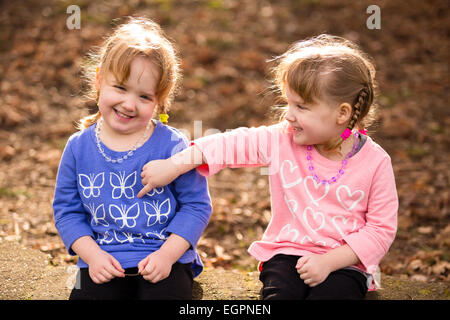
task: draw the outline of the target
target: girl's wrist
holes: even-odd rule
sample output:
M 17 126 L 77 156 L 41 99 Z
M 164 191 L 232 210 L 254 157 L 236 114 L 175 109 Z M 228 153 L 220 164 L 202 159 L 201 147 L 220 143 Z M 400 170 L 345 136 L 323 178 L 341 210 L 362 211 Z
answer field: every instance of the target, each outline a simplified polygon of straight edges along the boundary
M 160 248 L 157 253 L 172 264 L 178 261 L 183 254 L 189 249 L 190 245 L 185 239 L 178 235 L 174 233 L 172 233 Z
M 163 247 L 162 247 L 154 253 L 158 254 L 163 260 L 164 260 L 171 265 L 178 261 L 179 257 L 175 256 L 171 250 L 168 250 Z
M 359 259 L 350 247 L 346 244 L 336 248 L 327 252 L 323 256 L 326 261 L 326 266 L 330 269 L 330 273 L 339 269 L 354 265 L 359 263 Z

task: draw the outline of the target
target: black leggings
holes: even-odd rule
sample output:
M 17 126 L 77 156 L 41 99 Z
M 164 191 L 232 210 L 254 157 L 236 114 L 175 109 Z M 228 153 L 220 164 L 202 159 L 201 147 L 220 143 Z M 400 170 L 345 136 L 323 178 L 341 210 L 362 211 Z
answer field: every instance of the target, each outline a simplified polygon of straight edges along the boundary
M 179 299 L 188 300 L 192 300 L 193 273 L 192 275 L 191 264 L 185 264 L 175 263 L 172 267 L 170 275 L 166 278 L 156 283 L 152 283 L 144 279 L 141 275 L 136 275 L 139 268 L 131 268 L 125 269 L 125 278 L 114 278 L 110 281 L 102 284 L 96 284 L 90 279 L 88 268 L 81 268 L 77 277 L 77 282 L 70 296 L 69 300 L 175 300 Z
M 263 284 L 262 295 L 262 300 L 322 300 L 363 299 L 367 291 L 366 277 L 361 273 L 355 270 L 345 269 L 340 269 L 331 273 L 323 282 L 314 287 L 308 287 L 300 277 L 295 267 L 300 256 L 277 254 L 269 260 L 263 263 L 260 278 Z

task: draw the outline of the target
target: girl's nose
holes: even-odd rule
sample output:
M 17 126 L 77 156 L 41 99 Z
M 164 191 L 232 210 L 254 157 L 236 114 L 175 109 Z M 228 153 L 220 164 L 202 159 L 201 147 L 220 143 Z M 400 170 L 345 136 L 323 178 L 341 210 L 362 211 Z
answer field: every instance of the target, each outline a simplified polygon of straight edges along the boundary
M 122 107 L 126 109 L 128 111 L 134 111 L 136 106 L 136 99 L 131 95 L 126 95 L 126 96 L 122 104 Z
M 287 109 L 285 116 L 285 119 L 290 122 L 294 122 L 295 120 L 295 118 L 292 112 L 292 108 L 288 106 Z

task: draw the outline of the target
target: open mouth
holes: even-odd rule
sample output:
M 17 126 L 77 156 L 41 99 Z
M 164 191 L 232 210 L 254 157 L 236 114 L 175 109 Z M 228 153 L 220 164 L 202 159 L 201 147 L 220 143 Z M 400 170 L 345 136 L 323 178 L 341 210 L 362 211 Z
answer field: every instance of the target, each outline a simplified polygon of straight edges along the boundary
M 304 131 L 303 130 L 301 127 L 291 126 L 291 130 L 294 132 L 298 132 L 297 133 Z
M 115 111 L 116 115 L 120 117 L 120 118 L 127 119 L 127 120 L 130 119 L 134 118 L 134 116 L 126 115 L 128 114 L 123 113 L 120 111 L 114 108 L 113 110 Z

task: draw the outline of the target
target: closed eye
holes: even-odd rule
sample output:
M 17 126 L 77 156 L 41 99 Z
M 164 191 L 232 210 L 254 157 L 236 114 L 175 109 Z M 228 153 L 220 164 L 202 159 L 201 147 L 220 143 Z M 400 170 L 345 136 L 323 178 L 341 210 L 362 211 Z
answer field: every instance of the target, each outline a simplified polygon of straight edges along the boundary
M 118 85 L 114 85 L 114 87 L 122 91 L 126 91 L 125 87 Z
M 143 98 L 142 99 L 150 101 L 153 101 L 152 97 L 145 95 L 143 95 L 139 97 Z

